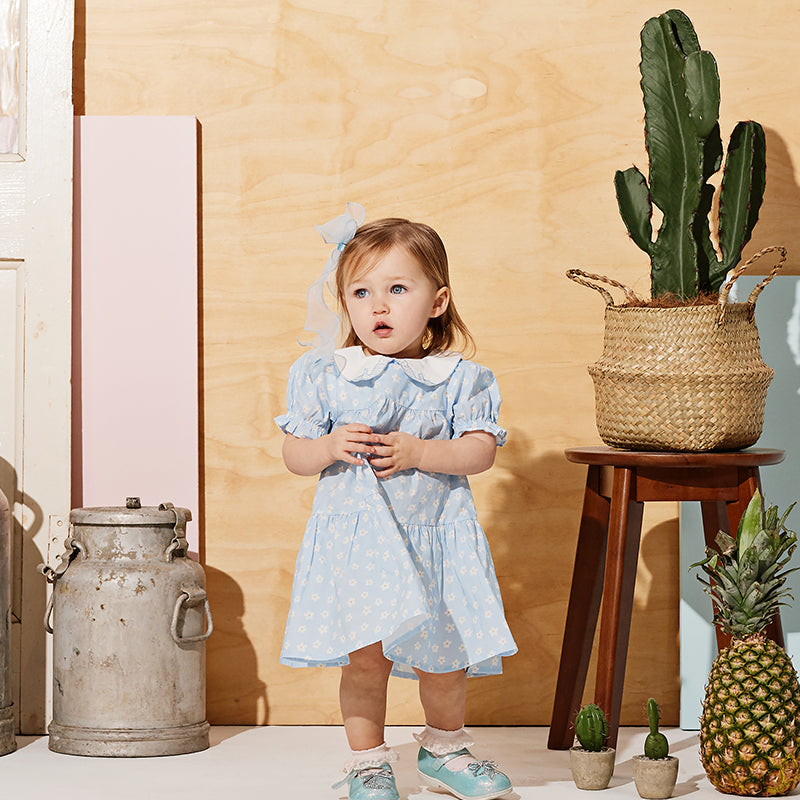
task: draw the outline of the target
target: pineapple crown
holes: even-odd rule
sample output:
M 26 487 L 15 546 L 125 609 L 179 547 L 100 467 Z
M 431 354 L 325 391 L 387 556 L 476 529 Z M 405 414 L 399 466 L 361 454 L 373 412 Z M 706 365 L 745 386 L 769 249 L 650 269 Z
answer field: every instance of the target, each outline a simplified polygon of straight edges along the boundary
M 716 537 L 717 550 L 707 546 L 705 560 L 692 564 L 692 568 L 700 567 L 710 580 L 697 575 L 698 580 L 704 585 L 704 590 L 712 599 L 715 608 L 714 623 L 737 640 L 762 632 L 783 603 L 782 599 L 793 597 L 784 586 L 787 576 L 796 569 L 781 571 L 789 561 L 796 545 L 797 535 L 785 527 L 785 521 L 793 506 L 794 502 L 779 519 L 776 505 L 765 509 L 760 493 L 757 489 L 739 523 L 736 539 L 721 530 Z

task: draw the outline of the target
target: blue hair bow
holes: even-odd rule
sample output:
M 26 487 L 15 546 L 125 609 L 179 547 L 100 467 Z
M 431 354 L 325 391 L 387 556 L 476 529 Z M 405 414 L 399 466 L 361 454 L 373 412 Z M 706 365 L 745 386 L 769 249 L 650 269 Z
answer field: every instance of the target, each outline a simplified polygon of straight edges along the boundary
M 309 342 L 299 342 L 305 346 L 313 346 L 325 352 L 332 352 L 335 348 L 336 340 L 340 327 L 340 318 L 327 303 L 325 297 L 326 287 L 329 294 L 335 297 L 335 287 L 334 276 L 341 252 L 355 234 L 359 226 L 364 222 L 366 215 L 365 209 L 357 203 L 347 202 L 345 213 L 321 225 L 315 226 L 325 242 L 336 245 L 324 267 L 320 275 L 307 291 L 307 315 L 304 330 L 316 333 L 315 338 Z

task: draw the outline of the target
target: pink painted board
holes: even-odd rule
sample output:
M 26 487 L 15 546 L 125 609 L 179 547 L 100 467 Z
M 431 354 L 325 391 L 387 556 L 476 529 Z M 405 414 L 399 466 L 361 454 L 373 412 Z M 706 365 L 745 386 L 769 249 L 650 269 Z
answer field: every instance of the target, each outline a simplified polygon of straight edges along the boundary
M 143 506 L 168 502 L 191 509 L 194 520 L 187 528 L 192 550 L 198 551 L 199 477 L 198 351 L 198 201 L 197 120 L 189 116 L 89 117 L 75 119 L 75 158 L 73 410 L 73 507 L 120 506 L 130 496 L 140 496 Z

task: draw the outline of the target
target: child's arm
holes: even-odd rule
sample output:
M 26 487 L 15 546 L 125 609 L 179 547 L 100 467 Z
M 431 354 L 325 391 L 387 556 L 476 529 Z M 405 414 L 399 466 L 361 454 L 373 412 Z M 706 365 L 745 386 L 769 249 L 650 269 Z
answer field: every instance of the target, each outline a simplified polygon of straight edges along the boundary
M 410 469 L 456 475 L 470 475 L 482 472 L 490 468 L 494 462 L 497 443 L 494 435 L 484 431 L 468 431 L 458 438 L 450 440 L 420 439 L 407 433 L 395 432 L 384 435 L 373 434 L 371 439 L 379 444 L 374 449 L 376 456 L 370 460 L 378 478 L 385 478 L 397 472 Z
M 285 437 L 282 450 L 283 459 L 288 469 L 295 474 L 306 476 L 316 475 L 338 460 L 353 464 L 363 464 L 363 460 L 351 454 L 355 453 L 375 453 L 375 448 L 370 444 L 376 440 L 369 426 L 353 423 L 336 428 L 330 433 L 315 439 L 296 438 L 288 433 Z

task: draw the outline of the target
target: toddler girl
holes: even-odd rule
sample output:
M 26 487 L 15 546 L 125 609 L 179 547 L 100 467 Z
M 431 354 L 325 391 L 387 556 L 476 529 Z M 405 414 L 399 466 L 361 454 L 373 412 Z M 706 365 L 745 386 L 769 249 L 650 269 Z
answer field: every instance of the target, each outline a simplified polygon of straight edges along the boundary
M 419 679 L 419 693 L 427 724 L 419 740 L 418 772 L 424 783 L 463 798 L 495 799 L 511 791 L 510 781 L 492 762 L 475 759 L 467 749 L 472 743 L 464 725 L 467 676 L 501 673 L 501 658 L 517 651 L 506 620 L 489 549 L 465 476 L 489 469 L 506 433 L 496 422 L 501 399 L 493 373 L 457 354 L 473 343 L 452 299 L 446 254 L 439 236 L 429 226 L 400 219 L 383 219 L 364 225 L 362 207 L 348 203 L 347 213 L 320 228 L 324 238 L 338 246 L 309 296 L 309 307 L 324 311 L 323 288 L 334 268 L 336 292 L 347 329 L 345 347 L 332 352 L 330 337 L 338 323 L 307 322 L 307 328 L 320 331 L 316 347 L 303 355 L 290 369 L 287 413 L 275 419 L 286 435 L 282 455 L 289 470 L 300 475 L 321 475 L 297 562 L 281 662 L 293 666 L 341 666 L 340 704 L 351 757 L 345 768 L 350 800 L 399 800 L 391 765 L 398 755 L 383 742 L 389 674 Z

